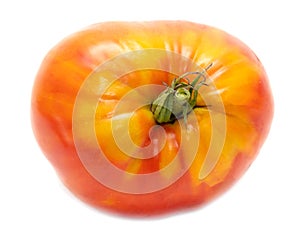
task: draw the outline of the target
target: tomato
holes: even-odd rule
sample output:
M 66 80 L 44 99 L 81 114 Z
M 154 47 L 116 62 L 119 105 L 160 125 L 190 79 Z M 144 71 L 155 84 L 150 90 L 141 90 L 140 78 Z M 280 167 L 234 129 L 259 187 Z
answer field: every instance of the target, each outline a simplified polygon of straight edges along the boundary
M 183 21 L 155 21 L 153 22 L 111 22 L 95 24 L 64 39 L 49 52 L 40 67 L 33 87 L 31 111 L 33 130 L 39 145 L 66 187 L 80 199 L 95 207 L 123 214 L 138 215 L 152 215 L 172 212 L 206 204 L 230 188 L 244 173 L 256 157 L 269 131 L 273 115 L 273 99 L 266 73 L 259 59 L 246 45 L 236 38 L 218 29 L 209 26 Z

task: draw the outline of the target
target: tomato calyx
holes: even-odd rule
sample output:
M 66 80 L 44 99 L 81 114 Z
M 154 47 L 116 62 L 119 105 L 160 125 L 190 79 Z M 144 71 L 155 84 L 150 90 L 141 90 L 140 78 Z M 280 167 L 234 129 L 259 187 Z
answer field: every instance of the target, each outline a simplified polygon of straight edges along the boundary
M 157 123 L 161 124 L 166 123 L 171 123 L 178 119 L 183 118 L 185 123 L 187 124 L 187 119 L 188 115 L 196 106 L 199 88 L 204 85 L 208 85 L 206 82 L 206 72 L 212 65 L 212 63 L 202 71 L 192 72 L 187 72 L 173 80 L 170 86 L 164 83 L 167 87 L 164 91 L 160 93 L 158 97 L 152 102 L 151 106 L 151 110 Z M 190 75 L 197 75 L 194 80 L 190 82 L 190 80 L 186 77 Z

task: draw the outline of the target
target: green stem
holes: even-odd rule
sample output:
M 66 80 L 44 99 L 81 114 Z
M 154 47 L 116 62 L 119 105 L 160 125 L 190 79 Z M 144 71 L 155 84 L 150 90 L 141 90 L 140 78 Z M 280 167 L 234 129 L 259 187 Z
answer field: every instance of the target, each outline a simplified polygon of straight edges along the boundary
M 206 79 L 206 72 L 212 65 L 211 63 L 204 71 L 200 72 L 189 72 L 185 73 L 172 81 L 171 85 L 166 88 L 153 102 L 151 106 L 151 110 L 157 123 L 170 123 L 179 118 L 184 118 L 185 123 L 187 123 L 187 118 L 188 114 L 192 111 L 196 104 L 198 93 L 199 88 L 204 85 L 208 85 L 205 83 Z M 190 75 L 197 75 L 191 83 L 186 77 Z M 202 80 L 199 82 L 200 78 Z M 187 79 L 188 81 L 184 80 Z

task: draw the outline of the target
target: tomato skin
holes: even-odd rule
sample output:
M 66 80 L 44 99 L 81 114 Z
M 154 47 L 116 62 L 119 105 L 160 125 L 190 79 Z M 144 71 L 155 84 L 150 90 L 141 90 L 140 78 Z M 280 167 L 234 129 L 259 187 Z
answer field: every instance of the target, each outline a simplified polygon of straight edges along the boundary
M 45 155 L 54 167 L 64 184 L 80 199 L 96 207 L 124 214 L 139 215 L 154 215 L 205 204 L 221 194 L 234 184 L 244 173 L 254 160 L 269 131 L 273 115 L 273 100 L 266 73 L 257 57 L 245 44 L 224 32 L 208 26 L 182 21 L 157 21 L 153 22 L 110 22 L 93 25 L 63 40 L 48 53 L 39 70 L 33 87 L 31 111 L 33 131 L 39 144 Z M 214 110 L 210 112 L 204 109 L 195 110 L 201 137 L 199 148 L 194 160 L 186 173 L 168 187 L 152 192 L 135 194 L 114 190 L 102 184 L 86 169 L 77 152 L 73 132 L 72 118 L 77 95 L 83 83 L 98 66 L 115 57 L 131 51 L 151 48 L 172 51 L 192 60 L 203 68 L 213 62 L 213 67 L 207 71 L 220 93 L 226 113 L 226 134 L 224 146 L 218 162 L 210 174 L 203 179 L 199 179 L 199 172 L 210 144 L 212 128 L 212 117 L 218 118 L 221 114 Z M 99 145 L 114 165 L 123 170 L 138 174 L 144 174 L 156 171 L 167 165 L 178 150 L 178 146 L 183 146 L 183 151 L 189 153 L 189 144 L 185 146 L 179 139 L 179 129 L 178 123 L 163 125 L 168 138 L 166 148 L 146 162 L 124 156 L 115 145 L 107 141 L 112 138 L 110 129 L 106 122 L 123 94 L 139 86 L 149 84 L 160 84 L 164 81 L 170 84 L 171 78 L 168 74 L 154 71 L 144 71 L 130 74 L 117 82 L 106 94 L 97 109 L 95 127 Z M 146 145 L 148 132 L 155 122 L 149 110 L 145 108 L 136 113 L 131 133 L 140 146 Z M 89 137 L 83 137 L 81 142 L 88 144 Z M 198 102 L 200 106 L 204 101 L 199 97 Z M 87 147 L 92 151 L 94 147 Z M 167 177 L 168 173 L 161 176 Z

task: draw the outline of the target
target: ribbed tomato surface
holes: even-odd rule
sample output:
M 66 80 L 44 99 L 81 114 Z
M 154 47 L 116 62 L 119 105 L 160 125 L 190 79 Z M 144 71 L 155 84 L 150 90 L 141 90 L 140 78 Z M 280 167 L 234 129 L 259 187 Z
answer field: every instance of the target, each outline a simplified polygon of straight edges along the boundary
M 155 21 L 153 22 L 107 22 L 93 25 L 63 40 L 48 53 L 38 72 L 32 92 L 32 126 L 39 145 L 48 159 L 53 165 L 64 184 L 79 198 L 94 206 L 125 214 L 148 215 L 164 213 L 206 203 L 225 191 L 240 178 L 255 158 L 269 131 L 273 113 L 273 102 L 267 76 L 260 61 L 248 47 L 236 38 L 218 29 L 195 23 L 180 21 Z M 195 71 L 201 72 L 201 80 L 206 84 L 200 87 L 195 106 L 187 115 L 187 120 L 181 117 L 174 121 L 158 123 L 151 109 L 151 103 L 165 90 L 171 86 L 173 80 L 182 74 Z M 188 83 L 195 79 L 196 74 L 191 74 L 181 82 Z

